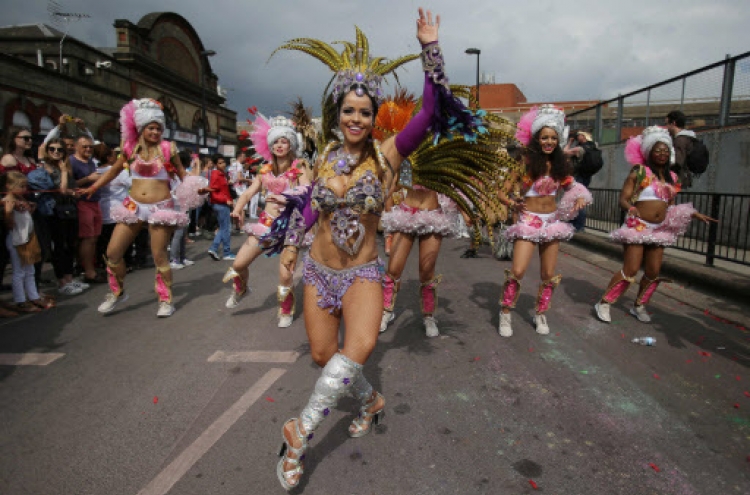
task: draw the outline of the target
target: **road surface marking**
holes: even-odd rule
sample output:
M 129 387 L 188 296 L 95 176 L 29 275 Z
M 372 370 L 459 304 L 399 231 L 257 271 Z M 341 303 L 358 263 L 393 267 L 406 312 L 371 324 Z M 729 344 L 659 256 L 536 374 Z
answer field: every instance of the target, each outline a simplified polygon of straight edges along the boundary
M 295 363 L 301 353 L 292 351 L 260 351 L 230 352 L 218 351 L 208 358 L 208 362 L 220 362 L 237 363 L 241 362 L 258 363 Z
M 285 373 L 286 369 L 272 368 L 210 426 L 189 446 L 144 488 L 137 495 L 165 495 L 192 467 L 233 425 L 263 394 L 269 387 Z
M 0 365 L 15 366 L 46 366 L 66 355 L 63 353 L 18 353 L 16 354 L 0 354 Z

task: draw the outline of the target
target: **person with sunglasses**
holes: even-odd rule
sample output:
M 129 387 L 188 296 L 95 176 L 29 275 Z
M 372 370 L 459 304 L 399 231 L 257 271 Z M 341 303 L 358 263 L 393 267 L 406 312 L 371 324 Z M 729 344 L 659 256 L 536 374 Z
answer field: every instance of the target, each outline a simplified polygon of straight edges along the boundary
M 74 193 L 74 180 L 70 166 L 66 158 L 66 144 L 62 138 L 54 138 L 40 146 L 41 167 L 29 174 L 29 183 L 46 184 L 43 189 L 50 189 L 56 192 L 42 194 L 37 200 L 37 210 L 42 212 L 51 243 L 51 261 L 58 283 L 57 293 L 68 296 L 78 295 L 90 285 L 72 278 L 78 235 L 78 223 Z M 48 197 L 52 199 L 51 205 L 44 199 Z M 33 180 L 38 175 L 39 179 Z
M 8 138 L 5 144 L 4 148 L 7 152 L 0 160 L 0 174 L 4 174 L 10 171 L 18 171 L 25 175 L 38 167 L 32 156 L 31 151 L 33 144 L 33 137 L 31 132 L 27 127 L 11 126 L 8 131 Z
M 78 136 L 88 136 L 93 141 L 95 141 L 93 134 L 86 128 L 84 120 L 80 118 L 75 118 L 67 114 L 64 114 L 59 117 L 58 126 L 54 127 L 46 136 L 40 149 L 39 160 L 43 159 L 41 152 L 42 147 L 46 145 L 53 139 L 62 138 L 65 144 L 67 156 L 72 156 L 75 152 L 75 144 Z M 76 128 L 76 132 L 72 134 L 68 132 L 68 123 L 74 124 Z

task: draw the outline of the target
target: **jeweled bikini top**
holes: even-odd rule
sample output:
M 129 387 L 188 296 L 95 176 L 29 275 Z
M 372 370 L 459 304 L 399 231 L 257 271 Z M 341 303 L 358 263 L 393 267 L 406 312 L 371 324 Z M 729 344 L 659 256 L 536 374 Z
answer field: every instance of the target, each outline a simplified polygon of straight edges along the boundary
M 573 183 L 573 176 L 566 176 L 563 180 L 558 182 L 549 176 L 543 176 L 532 182 L 531 178 L 527 174 L 523 179 L 523 187 L 525 191 L 525 197 L 551 196 L 555 195 L 560 187 L 566 187 Z
M 658 200 L 669 203 L 681 191 L 681 185 L 677 182 L 678 178 L 676 174 L 670 171 L 671 176 L 674 183 L 670 184 L 659 180 L 657 176 L 651 171 L 649 167 L 641 166 L 637 166 L 636 175 L 636 186 L 631 201 L 634 204 L 639 201 Z
M 267 191 L 273 194 L 280 194 L 285 191 L 291 189 L 303 172 L 297 168 L 298 160 L 295 160 L 292 164 L 291 168 L 285 172 L 277 176 L 273 174 L 272 164 L 267 164 L 262 167 L 260 171 L 260 175 L 262 187 Z
M 169 181 L 170 179 L 169 173 L 161 157 L 156 157 L 148 161 L 143 160 L 139 155 L 136 156 L 129 168 L 133 179 L 143 179 L 164 180 Z
M 332 214 L 330 221 L 333 242 L 341 249 L 352 255 L 358 252 L 364 237 L 364 229 L 359 220 L 360 215 L 367 213 L 379 215 L 384 207 L 384 195 L 382 186 L 378 177 L 379 171 L 384 165 L 384 157 L 376 145 L 376 153 L 378 161 L 371 157 L 365 160 L 354 169 L 348 178 L 345 195 L 340 198 L 327 184 L 330 179 L 337 176 L 334 166 L 337 160 L 336 156 L 330 152 L 333 146 L 329 145 L 322 156 L 326 156 L 326 161 L 319 165 L 317 176 L 312 193 L 311 206 L 320 212 Z

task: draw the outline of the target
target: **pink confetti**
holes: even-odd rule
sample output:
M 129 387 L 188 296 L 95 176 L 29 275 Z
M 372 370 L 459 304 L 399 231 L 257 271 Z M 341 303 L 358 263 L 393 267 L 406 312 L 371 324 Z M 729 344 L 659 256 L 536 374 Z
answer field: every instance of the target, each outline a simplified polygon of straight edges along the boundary
M 534 490 L 538 489 L 538 486 L 536 482 L 532 480 L 529 480 L 529 483 Z
M 153 403 L 156 404 L 158 403 L 158 398 L 159 397 L 155 396 L 153 398 Z
M 621 338 L 625 339 L 623 338 L 625 338 L 625 334 L 623 332 L 621 335 Z
M 532 347 L 527 350 L 530 352 L 534 352 L 534 348 Z
M 699 354 L 705 357 L 710 357 L 711 355 L 711 353 L 706 351 L 699 351 Z
M 736 409 L 740 409 L 740 407 L 739 403 L 735 403 L 733 407 Z
M 693 362 L 693 360 L 691 359 L 687 359 L 686 362 L 687 363 L 689 364 Z
M 655 464 L 653 463 L 649 463 L 649 467 L 650 467 L 656 472 L 660 472 L 660 468 Z
M 474 358 L 473 361 L 476 362 L 480 360 L 480 357 L 478 356 Z
M 750 398 L 750 392 L 746 391 L 745 390 L 744 395 L 749 398 Z
M 275 402 L 275 400 L 274 399 L 270 397 L 266 397 L 265 400 L 269 402 Z
M 658 374 L 654 373 L 653 375 L 653 379 L 654 377 L 655 379 L 660 380 L 660 376 Z
M 736 375 L 735 378 L 737 381 L 741 381 L 741 377 L 740 375 Z

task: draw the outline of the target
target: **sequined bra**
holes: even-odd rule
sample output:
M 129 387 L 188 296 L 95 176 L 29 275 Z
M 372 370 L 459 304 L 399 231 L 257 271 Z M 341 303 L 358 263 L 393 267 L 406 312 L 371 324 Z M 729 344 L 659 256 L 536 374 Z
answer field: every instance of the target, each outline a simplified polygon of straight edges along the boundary
M 277 176 L 273 174 L 271 164 L 266 164 L 260 171 L 260 178 L 263 189 L 273 194 L 280 194 L 292 188 L 302 173 L 297 167 L 297 161 L 295 160 L 292 164 L 291 168 L 285 172 Z
M 677 182 L 678 179 L 676 174 L 670 171 L 671 176 L 674 183 L 670 184 L 666 182 L 659 181 L 657 176 L 647 167 L 643 166 L 637 166 L 636 173 L 636 185 L 630 202 L 634 204 L 640 201 L 659 200 L 667 203 L 671 202 L 681 189 L 681 185 Z
M 524 197 L 552 196 L 556 195 L 557 191 L 560 187 L 564 188 L 570 186 L 573 182 L 573 176 L 566 176 L 563 180 L 558 182 L 549 176 L 543 176 L 532 182 L 531 178 L 527 174 L 523 179 L 523 189 L 526 191 Z
M 336 160 L 332 156 L 329 147 L 324 155 L 328 159 L 319 166 L 317 178 L 314 184 L 312 192 L 311 205 L 315 210 L 331 215 L 330 222 L 333 241 L 338 247 L 353 256 L 358 252 L 364 237 L 365 230 L 359 220 L 360 215 L 368 213 L 378 215 L 383 211 L 385 197 L 381 183 L 378 177 L 379 168 L 383 168 L 384 158 L 376 146 L 376 152 L 381 164 L 371 157 L 365 160 L 357 166 L 348 178 L 346 191 L 343 197 L 339 197 L 327 184 L 330 179 L 337 176 L 333 166 Z
M 137 154 L 134 160 L 129 167 L 133 179 L 141 179 L 164 180 L 169 181 L 170 179 L 169 173 L 161 157 L 157 157 L 149 161 L 144 160 Z

